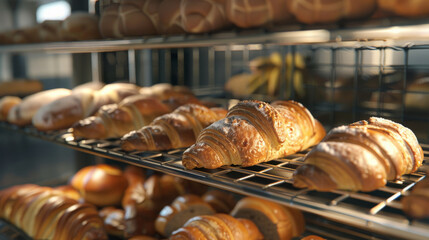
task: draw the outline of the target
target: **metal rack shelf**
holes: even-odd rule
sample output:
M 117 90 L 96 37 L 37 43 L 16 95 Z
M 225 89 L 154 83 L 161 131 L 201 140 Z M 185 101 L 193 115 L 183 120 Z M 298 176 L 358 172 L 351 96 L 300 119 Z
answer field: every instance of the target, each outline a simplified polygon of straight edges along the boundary
M 235 30 L 217 33 L 212 33 L 196 35 L 191 35 L 187 34 L 181 35 L 163 36 L 152 36 L 115 40 L 100 40 L 68 42 L 37 43 L 31 44 L 5 45 L 0 45 L 0 53 L 50 52 L 57 53 L 78 53 L 101 52 L 134 50 L 145 49 L 176 48 L 199 47 L 206 47 L 220 45 L 224 46 L 250 44 L 279 45 L 322 44 L 329 44 L 352 46 L 359 42 L 359 45 L 382 46 L 391 44 L 400 45 L 408 45 L 410 41 L 414 44 L 429 44 L 429 24 L 421 23 L 412 25 L 384 26 L 379 27 L 371 26 L 353 26 L 342 29 L 335 26 L 321 26 L 315 29 L 306 29 L 299 25 L 295 25 L 272 29 L 239 30 Z
M 401 212 L 400 198 L 417 182 L 426 177 L 422 171 L 404 176 L 401 182 L 389 182 L 386 186 L 375 191 L 366 193 L 360 192 L 335 191 L 329 192 L 320 192 L 294 188 L 292 184 L 293 171 L 301 164 L 305 151 L 285 158 L 279 159 L 249 167 L 242 167 L 230 166 L 212 170 L 203 169 L 185 170 L 181 163 L 181 157 L 183 149 L 159 152 L 124 152 L 119 146 L 119 140 L 75 140 L 67 131 L 46 133 L 38 131 L 32 127 L 21 128 L 2 122 L 0 126 L 42 139 L 95 155 L 135 165 L 173 175 L 241 194 L 257 196 L 298 208 L 307 212 L 323 216 L 340 222 L 397 238 L 414 239 L 429 238 L 429 220 L 410 220 Z M 429 156 L 429 145 L 422 145 L 425 153 L 425 165 Z

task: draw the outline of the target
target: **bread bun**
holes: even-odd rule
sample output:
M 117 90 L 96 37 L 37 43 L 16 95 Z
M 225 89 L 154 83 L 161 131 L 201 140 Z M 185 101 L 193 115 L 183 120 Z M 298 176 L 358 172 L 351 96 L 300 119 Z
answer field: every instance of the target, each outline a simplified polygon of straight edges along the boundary
M 362 18 L 370 15 L 375 10 L 376 6 L 376 0 L 364 0 L 360 1 L 348 0 L 291 0 L 287 1 L 288 9 L 296 18 L 299 22 L 307 24 L 332 23 L 344 19 L 353 19 Z
M 245 0 L 231 0 L 226 2 L 226 14 L 229 20 L 237 26 L 243 28 L 258 27 L 273 23 L 284 23 L 293 17 L 287 11 L 286 0 L 259 0 L 255 1 Z
M 223 191 L 217 190 L 209 190 L 209 191 L 205 193 L 202 197 L 203 201 L 207 203 L 214 209 L 216 213 L 230 213 L 231 211 L 234 207 L 236 203 L 236 200 L 232 194 Z
M 269 201 L 263 199 L 252 197 L 247 197 L 240 200 L 232 211 L 231 215 L 238 218 L 244 218 L 253 221 L 261 232 L 265 239 L 291 239 L 294 237 L 300 236 L 304 231 L 305 226 L 304 217 L 300 211 Z
M 123 175 L 121 170 L 115 167 L 105 164 L 97 164 L 99 165 L 85 167 L 78 171 L 71 179 L 71 185 L 80 192 L 85 201 L 93 204 L 97 206 L 114 206 L 120 204 L 126 188 L 128 184 L 126 179 Z
M 203 33 L 215 31 L 223 29 L 230 25 L 230 23 L 227 19 L 225 11 L 225 4 L 226 0 L 182 0 L 180 8 L 181 14 L 182 25 L 185 31 L 189 33 Z
M 11 108 L 18 104 L 22 101 L 19 97 L 11 96 L 6 96 L 0 99 L 0 121 L 6 121 L 7 119 L 8 114 Z
M 180 11 L 180 8 L 182 0 L 163 0 L 159 6 L 159 16 L 160 28 L 160 32 L 166 34 L 176 34 L 185 33 L 185 30 L 183 29 Z
M 428 16 L 429 14 L 429 6 L 427 1 L 425 0 L 377 0 L 379 8 L 388 12 L 391 12 L 399 16 L 408 17 L 419 17 Z

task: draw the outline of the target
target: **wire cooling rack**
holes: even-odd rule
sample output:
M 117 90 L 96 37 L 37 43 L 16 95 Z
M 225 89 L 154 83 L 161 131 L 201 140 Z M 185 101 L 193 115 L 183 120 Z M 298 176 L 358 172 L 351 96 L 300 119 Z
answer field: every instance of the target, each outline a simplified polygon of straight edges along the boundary
M 46 133 L 38 131 L 32 127 L 20 128 L 1 122 L 1 126 L 39 138 L 60 144 L 80 151 L 166 173 L 241 194 L 261 197 L 287 205 L 349 225 L 365 229 L 374 233 L 400 239 L 424 239 L 429 237 L 429 219 L 419 220 L 410 219 L 402 212 L 400 200 L 417 182 L 425 178 L 425 174 L 422 170 L 412 174 L 404 175 L 402 181 L 388 182 L 386 186 L 371 192 L 352 192 L 344 191 L 318 192 L 293 187 L 292 180 L 293 173 L 296 168 L 303 164 L 303 157 L 307 151 L 301 152 L 290 156 L 249 167 L 226 166 L 216 169 L 201 169 L 187 170 L 182 166 L 181 159 L 184 149 L 177 149 L 169 151 L 154 152 L 150 151 L 146 152 L 124 152 L 119 145 L 119 140 L 75 140 L 69 132 L 52 132 Z M 422 144 L 425 156 L 422 169 L 426 168 L 429 155 L 429 145 Z

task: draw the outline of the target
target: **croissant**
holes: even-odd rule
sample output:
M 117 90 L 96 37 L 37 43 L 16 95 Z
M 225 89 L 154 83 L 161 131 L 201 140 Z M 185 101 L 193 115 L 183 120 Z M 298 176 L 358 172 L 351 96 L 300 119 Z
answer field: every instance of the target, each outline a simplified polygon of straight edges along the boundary
M 211 216 L 207 215 L 199 216 L 190 219 L 184 226 L 173 232 L 173 235 L 169 238 L 170 240 L 195 239 L 203 240 L 208 239 L 212 239 L 249 240 L 258 240 L 264 238 L 254 223 L 246 219 L 238 219 L 226 214 L 216 214 Z
M 325 131 L 320 123 L 314 119 L 310 112 L 302 105 L 294 101 L 278 101 L 271 104 L 254 100 L 252 101 L 242 101 L 228 111 L 227 118 L 218 121 L 203 130 L 196 140 L 198 141 L 184 152 L 182 162 L 184 166 L 188 169 L 198 168 L 202 167 L 212 169 L 217 168 L 223 165 L 233 165 L 251 166 L 256 164 L 292 154 L 305 149 L 319 142 L 325 136 Z
M 304 165 L 300 166 L 294 173 L 294 186 L 302 188 L 305 187 L 322 191 L 327 191 L 335 189 L 340 189 L 356 191 L 371 191 L 376 189 L 385 185 L 387 180 L 394 180 L 399 179 L 402 175 L 414 172 L 421 166 L 423 159 L 423 152 L 415 136 L 411 130 L 399 124 L 389 120 L 375 117 L 371 117 L 366 121 L 361 121 L 345 126 L 338 127 L 330 131 L 324 140 L 305 156 Z
M 163 115 L 155 119 L 151 124 L 140 129 L 126 134 L 122 139 L 121 148 L 127 151 L 136 150 L 144 151 L 157 150 L 163 150 L 187 147 L 195 143 L 196 138 L 201 131 L 203 129 L 212 123 L 226 116 L 226 110 L 219 108 L 212 108 L 210 109 L 204 106 L 196 104 L 188 104 L 177 108 L 174 112 Z
M 0 192 L 0 216 L 20 228 L 30 236 L 35 239 L 107 239 L 107 235 L 104 231 L 103 227 L 103 223 L 94 206 L 87 204 L 80 204 L 77 200 L 67 197 L 61 190 L 29 184 L 25 185 L 21 185 L 8 188 Z
M 92 138 L 97 139 L 114 138 L 118 138 L 133 130 L 139 129 L 150 124 L 156 117 L 170 112 L 180 105 L 188 103 L 200 103 L 193 95 L 177 93 L 171 93 L 168 91 L 167 95 L 156 96 L 138 95 L 128 97 L 118 104 L 106 105 L 99 109 L 98 113 L 94 116 L 81 120 L 73 126 L 71 131 L 75 137 Z
M 417 183 L 412 189 L 410 193 L 402 199 L 401 203 L 403 211 L 410 217 L 419 219 L 429 217 L 429 178 L 426 178 Z M 429 174 L 427 172 L 426 176 Z

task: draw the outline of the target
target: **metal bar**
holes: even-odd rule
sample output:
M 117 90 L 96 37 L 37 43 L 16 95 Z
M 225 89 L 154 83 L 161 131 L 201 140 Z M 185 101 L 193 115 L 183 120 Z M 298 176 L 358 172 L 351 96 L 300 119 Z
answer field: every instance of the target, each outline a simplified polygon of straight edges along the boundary
M 95 82 L 101 82 L 101 76 L 100 61 L 100 57 L 99 53 L 94 52 L 92 53 L 91 54 L 91 71 L 92 81 Z
M 137 80 L 136 65 L 136 60 L 135 51 L 134 49 L 130 49 L 129 51 L 128 49 L 128 68 L 129 82 L 132 83 L 136 84 Z
M 193 62 L 192 69 L 192 87 L 194 88 L 198 88 L 200 85 L 200 52 L 199 54 L 200 49 L 198 48 L 193 48 L 192 51 L 192 64 Z
M 178 63 L 178 85 L 184 86 L 185 84 L 184 67 L 185 59 L 184 54 L 184 50 L 185 49 L 181 48 L 177 50 L 178 58 L 177 65 Z

